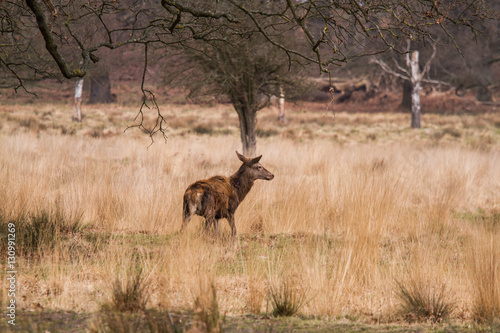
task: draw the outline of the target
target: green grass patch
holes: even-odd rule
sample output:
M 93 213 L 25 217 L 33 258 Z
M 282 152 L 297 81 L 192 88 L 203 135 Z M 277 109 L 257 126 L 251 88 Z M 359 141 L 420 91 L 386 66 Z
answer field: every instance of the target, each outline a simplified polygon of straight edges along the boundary
M 492 230 L 500 227 L 500 212 L 494 211 L 488 212 L 482 209 L 479 209 L 474 212 L 454 213 L 454 217 L 462 220 L 467 221 L 473 225 L 484 227 L 488 230 Z

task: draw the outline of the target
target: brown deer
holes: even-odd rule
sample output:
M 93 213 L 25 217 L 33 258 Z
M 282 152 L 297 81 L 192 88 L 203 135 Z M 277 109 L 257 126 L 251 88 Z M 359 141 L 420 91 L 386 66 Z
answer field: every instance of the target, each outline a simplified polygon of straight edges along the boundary
M 275 176 L 264 168 L 259 162 L 263 155 L 253 158 L 247 158 L 237 152 L 236 153 L 242 164 L 236 173 L 229 177 L 215 176 L 208 179 L 198 181 L 190 185 L 185 191 L 183 203 L 183 223 L 181 229 L 182 232 L 195 214 L 205 218 L 205 229 L 208 230 L 212 224 L 218 233 L 218 220 L 222 218 L 226 218 L 231 228 L 231 234 L 233 238 L 236 236 L 236 229 L 234 215 L 237 208 L 251 189 L 255 180 L 259 179 L 272 180 Z

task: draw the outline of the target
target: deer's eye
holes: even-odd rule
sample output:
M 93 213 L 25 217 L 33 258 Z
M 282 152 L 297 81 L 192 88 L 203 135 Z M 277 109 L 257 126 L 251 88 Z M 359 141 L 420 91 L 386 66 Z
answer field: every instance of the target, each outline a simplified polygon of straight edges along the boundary
M 258 168 L 260 171 L 262 168 L 262 166 L 259 165 Z

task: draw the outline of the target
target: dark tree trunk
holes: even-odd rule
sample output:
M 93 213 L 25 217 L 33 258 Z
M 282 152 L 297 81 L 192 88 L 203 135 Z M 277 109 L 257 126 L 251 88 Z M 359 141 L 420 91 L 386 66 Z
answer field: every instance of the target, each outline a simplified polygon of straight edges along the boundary
M 403 87 L 402 85 L 403 91 L 402 98 L 400 107 L 402 111 L 411 111 L 412 107 L 412 89 L 413 91 L 412 85 L 409 81 L 405 80 L 403 82 Z
M 492 102 L 493 98 L 492 91 L 488 87 L 493 81 L 493 75 L 494 71 L 492 67 L 494 50 L 499 48 L 497 43 L 500 38 L 495 38 L 493 32 L 490 32 L 491 36 L 489 36 L 487 44 L 481 52 L 478 52 L 477 57 L 476 80 L 477 86 L 475 90 L 476 100 L 482 102 Z
M 250 157 L 254 157 L 256 153 L 256 137 L 255 133 L 256 117 L 256 110 L 252 110 L 252 109 L 245 105 L 239 104 L 241 105 L 235 106 L 239 120 L 241 140 L 242 142 L 243 155 Z
M 484 102 L 492 102 L 493 100 L 493 98 L 491 90 L 489 90 L 487 86 L 480 81 L 478 79 L 478 83 L 479 83 L 475 91 L 477 101 Z
M 111 93 L 111 86 L 108 72 L 101 73 L 103 74 L 93 76 L 90 80 L 91 87 L 89 103 L 93 104 L 98 103 L 110 103 L 114 102 L 113 96 Z

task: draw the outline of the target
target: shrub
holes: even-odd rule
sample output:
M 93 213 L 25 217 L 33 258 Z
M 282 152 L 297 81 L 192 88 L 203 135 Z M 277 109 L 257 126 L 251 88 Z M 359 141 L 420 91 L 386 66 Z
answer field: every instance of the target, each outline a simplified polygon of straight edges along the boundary
M 450 301 L 449 302 L 446 296 L 447 290 L 444 283 L 439 289 L 433 288 L 419 281 L 412 279 L 406 285 L 399 281 L 396 281 L 397 287 L 397 296 L 400 302 L 401 309 L 401 313 L 409 322 L 416 321 L 428 320 L 434 323 L 439 322 L 450 316 L 454 309 L 454 307 Z

